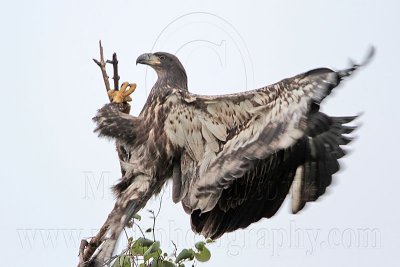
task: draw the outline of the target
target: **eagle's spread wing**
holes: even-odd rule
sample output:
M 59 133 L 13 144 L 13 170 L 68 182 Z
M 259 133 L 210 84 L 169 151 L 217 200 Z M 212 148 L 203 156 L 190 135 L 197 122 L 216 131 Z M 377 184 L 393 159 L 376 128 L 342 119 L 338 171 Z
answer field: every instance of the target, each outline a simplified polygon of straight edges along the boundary
M 349 142 L 342 134 L 350 133 L 354 128 L 347 128 L 342 125 L 355 118 L 331 118 L 318 112 L 319 104 L 343 78 L 350 75 L 359 65 L 355 65 L 347 70 L 335 71 L 326 68 L 313 70 L 259 89 L 237 94 L 218 96 L 201 96 L 177 89 L 168 99 L 166 104 L 171 107 L 164 124 L 165 131 L 170 141 L 182 151 L 180 167 L 174 168 L 173 191 L 173 198 L 176 202 L 181 200 L 186 211 L 192 214 L 192 227 L 206 236 L 217 237 L 225 232 L 246 226 L 263 217 L 270 217 L 276 212 L 286 195 L 294 179 L 296 180 L 293 196 L 293 212 L 301 209 L 306 201 L 314 200 L 325 191 L 331 180 L 331 175 L 338 170 L 337 159 L 344 153 L 339 146 Z
M 183 198 L 185 206 L 191 210 L 199 209 L 203 212 L 210 211 L 215 205 L 218 200 L 223 189 L 228 188 L 236 179 L 240 179 L 247 172 L 253 170 L 254 161 L 264 159 L 280 150 L 292 146 L 296 141 L 304 136 L 307 117 L 312 102 L 318 103 L 325 96 L 337 85 L 340 79 L 336 73 L 327 69 L 320 69 L 294 77 L 260 89 L 235 95 L 208 97 L 192 95 L 186 91 L 179 91 L 180 95 L 172 95 L 170 101 L 174 102 L 173 107 L 167 118 L 165 125 L 165 130 L 169 138 L 174 144 L 184 148 L 181 166 L 183 181 L 190 180 L 189 192 L 185 195 L 178 194 Z

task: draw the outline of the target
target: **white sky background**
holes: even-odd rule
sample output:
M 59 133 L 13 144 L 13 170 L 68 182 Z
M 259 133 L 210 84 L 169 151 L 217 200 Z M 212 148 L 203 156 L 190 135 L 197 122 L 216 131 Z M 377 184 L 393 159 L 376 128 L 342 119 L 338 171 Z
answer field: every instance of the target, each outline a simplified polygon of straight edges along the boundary
M 323 111 L 331 115 L 350 115 L 365 112 L 359 121 L 363 127 L 356 133 L 359 138 L 351 145 L 352 153 L 341 162 L 344 167 L 334 178 L 335 182 L 318 202 L 310 204 L 298 215 L 290 215 L 288 201 L 272 219 L 259 222 L 245 230 L 226 235 L 210 247 L 212 254 L 211 262 L 198 266 L 375 266 L 379 264 L 394 266 L 398 261 L 400 218 L 398 208 L 399 175 L 398 170 L 398 106 L 399 22 L 398 13 L 400 6 L 396 1 L 244 1 L 239 4 L 232 1 L 77 1 L 3 1 L 0 13 L 2 91 L 0 145 L 0 162 L 1 266 L 76 266 L 80 238 L 91 235 L 104 221 L 113 204 L 113 198 L 108 188 L 121 176 L 113 143 L 96 137 L 91 119 L 95 113 L 107 100 L 100 71 L 90 58 L 98 57 L 98 40 L 102 38 L 107 58 L 115 51 L 119 54 L 121 79 L 138 83 L 138 88 L 134 95 L 132 114 L 138 114 L 155 79 L 153 72 L 144 66 L 135 66 L 136 57 L 153 49 L 177 53 L 188 71 L 190 91 L 205 94 L 220 94 L 259 87 L 313 68 L 323 66 L 337 68 L 347 67 L 349 57 L 359 61 L 364 57 L 369 45 L 376 45 L 377 53 L 371 64 L 348 80 L 323 105 Z M 194 236 L 190 230 L 189 219 L 180 206 L 172 204 L 168 187 L 157 224 L 164 248 L 172 252 L 171 238 L 181 247 L 193 245 Z M 192 12 L 206 12 L 186 16 L 167 26 L 177 18 Z M 156 198 L 151 207 L 156 208 L 159 202 Z M 151 225 L 145 220 L 142 227 Z

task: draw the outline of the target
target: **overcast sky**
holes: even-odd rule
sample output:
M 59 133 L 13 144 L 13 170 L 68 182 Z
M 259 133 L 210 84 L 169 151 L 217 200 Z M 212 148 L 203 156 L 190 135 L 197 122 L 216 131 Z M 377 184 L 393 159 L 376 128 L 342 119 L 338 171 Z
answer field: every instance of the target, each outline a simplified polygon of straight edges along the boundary
M 219 94 L 256 88 L 317 67 L 345 68 L 351 58 L 360 62 L 371 44 L 377 47 L 377 54 L 371 64 L 357 73 L 324 102 L 322 110 L 331 115 L 352 115 L 364 112 L 357 123 L 363 126 L 355 133 L 358 137 L 350 146 L 351 153 L 341 161 L 343 167 L 324 196 L 297 215 L 291 215 L 287 201 L 275 217 L 258 222 L 247 229 L 226 235 L 210 247 L 212 254 L 211 262 L 199 266 L 372 266 L 383 264 L 393 267 L 398 261 L 400 226 L 398 191 L 400 187 L 398 170 L 399 90 L 398 84 L 400 53 L 398 1 L 348 0 L 324 1 L 241 1 L 162 1 L 50 1 L 38 0 L 34 1 L 2 1 L 0 21 L 2 90 L 0 145 L 0 197 L 2 266 L 76 266 L 80 238 L 91 236 L 103 223 L 115 200 L 108 189 L 120 176 L 114 143 L 95 136 L 91 119 L 97 110 L 107 101 L 100 71 L 91 59 L 98 56 L 98 39 L 102 40 L 107 58 L 115 51 L 119 55 L 121 79 L 138 83 L 138 88 L 133 96 L 132 114 L 138 114 L 155 79 L 154 71 L 134 62 L 141 53 L 161 50 L 177 54 L 187 70 L 190 91 L 203 94 Z M 157 234 L 165 250 L 172 252 L 171 238 L 181 248 L 192 245 L 194 239 L 202 240 L 190 231 L 189 218 L 179 205 L 172 204 L 169 186 L 164 194 L 161 212 L 157 222 Z M 160 199 L 156 197 L 148 207 L 154 209 L 158 207 Z M 146 219 L 142 223 L 145 228 L 150 223 Z M 142 216 L 147 218 L 148 212 L 142 211 Z

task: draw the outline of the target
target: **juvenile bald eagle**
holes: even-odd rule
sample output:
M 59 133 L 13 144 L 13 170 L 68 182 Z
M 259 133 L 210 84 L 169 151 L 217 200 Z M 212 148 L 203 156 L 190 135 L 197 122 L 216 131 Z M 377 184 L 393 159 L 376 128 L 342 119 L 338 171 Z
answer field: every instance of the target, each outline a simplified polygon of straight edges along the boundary
M 189 92 L 187 86 L 187 76 L 184 68 L 175 55 L 165 53 L 143 54 L 137 59 L 137 63 L 149 65 L 157 72 L 158 78 L 140 115 L 136 117 L 121 112 L 126 106 L 124 90 L 110 103 L 100 109 L 94 119 L 97 125 L 95 131 L 101 136 L 116 139 L 123 178 L 114 188 L 117 199 L 115 206 L 106 222 L 108 231 L 100 251 L 92 262 L 99 264 L 111 256 L 117 239 L 129 219 L 144 206 L 151 197 L 159 192 L 168 180 L 173 180 L 173 201 L 182 203 L 184 209 L 191 217 L 192 231 L 214 239 L 224 234 L 247 226 L 264 218 L 269 218 L 276 213 L 291 188 L 292 202 L 292 212 L 296 213 L 303 208 L 306 202 L 313 201 L 323 194 L 332 181 L 332 175 L 339 170 L 338 159 L 346 154 L 341 147 L 352 140 L 346 136 L 356 128 L 344 125 L 352 121 L 357 117 L 331 117 L 319 111 L 320 104 L 341 81 L 371 59 L 373 50 L 362 65 L 353 64 L 349 69 L 337 71 L 326 68 L 315 69 L 258 89 L 235 94 L 212 96 L 197 95 Z

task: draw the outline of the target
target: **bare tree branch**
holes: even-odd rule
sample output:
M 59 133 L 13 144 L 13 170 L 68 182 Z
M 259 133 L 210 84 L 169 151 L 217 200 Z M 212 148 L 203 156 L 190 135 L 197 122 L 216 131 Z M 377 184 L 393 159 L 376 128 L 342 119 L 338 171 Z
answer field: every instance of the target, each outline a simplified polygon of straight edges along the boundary
M 94 59 L 92 60 L 100 67 L 103 79 L 106 89 L 107 94 L 110 102 L 112 102 L 112 96 L 107 93 L 111 90 L 112 90 L 110 85 L 109 78 L 109 77 L 106 70 L 106 64 L 112 64 L 113 68 L 113 72 L 114 90 L 117 91 L 119 90 L 119 82 L 120 78 L 118 68 L 118 63 L 117 54 L 113 52 L 112 60 L 105 60 L 103 47 L 101 43 L 101 41 L 99 41 L 100 56 L 100 60 Z M 121 107 L 120 111 L 124 113 L 129 114 L 130 110 L 131 107 L 129 103 L 125 102 L 121 104 Z
M 139 224 L 134 224 L 137 226 L 141 233 L 143 237 L 144 239 L 145 237 L 145 235 L 142 229 Z
M 96 236 L 92 237 L 88 244 L 86 241 L 87 244 L 84 251 L 83 258 L 84 262 L 85 262 L 89 261 L 94 253 L 104 240 L 106 234 L 109 227 L 108 220 L 106 222 L 99 231 Z M 81 246 L 82 244 L 83 240 L 82 242 L 81 240 Z M 78 267 L 80 266 L 79 264 Z
M 176 259 L 177 255 L 177 246 L 173 240 L 171 240 L 172 243 L 174 247 L 174 251 L 173 254 Z
M 106 62 L 113 65 L 113 76 L 114 86 L 114 90 L 118 90 L 119 88 L 119 83 L 120 77 L 118 73 L 118 63 L 117 54 L 115 53 L 113 53 L 112 60 L 107 60 Z
M 84 239 L 82 239 L 80 244 L 79 251 L 79 262 L 78 266 L 79 266 L 83 265 L 85 261 L 84 256 L 84 251 L 87 246 L 88 246 L 88 242 Z
M 103 46 L 102 48 L 101 40 L 99 41 L 100 57 L 100 61 L 96 59 L 93 59 L 94 62 L 100 67 L 102 74 L 104 83 L 106 88 L 106 92 L 110 91 L 111 89 L 109 81 L 109 77 L 106 70 L 106 62 L 104 59 Z M 110 96 L 109 97 L 110 102 L 112 100 Z

